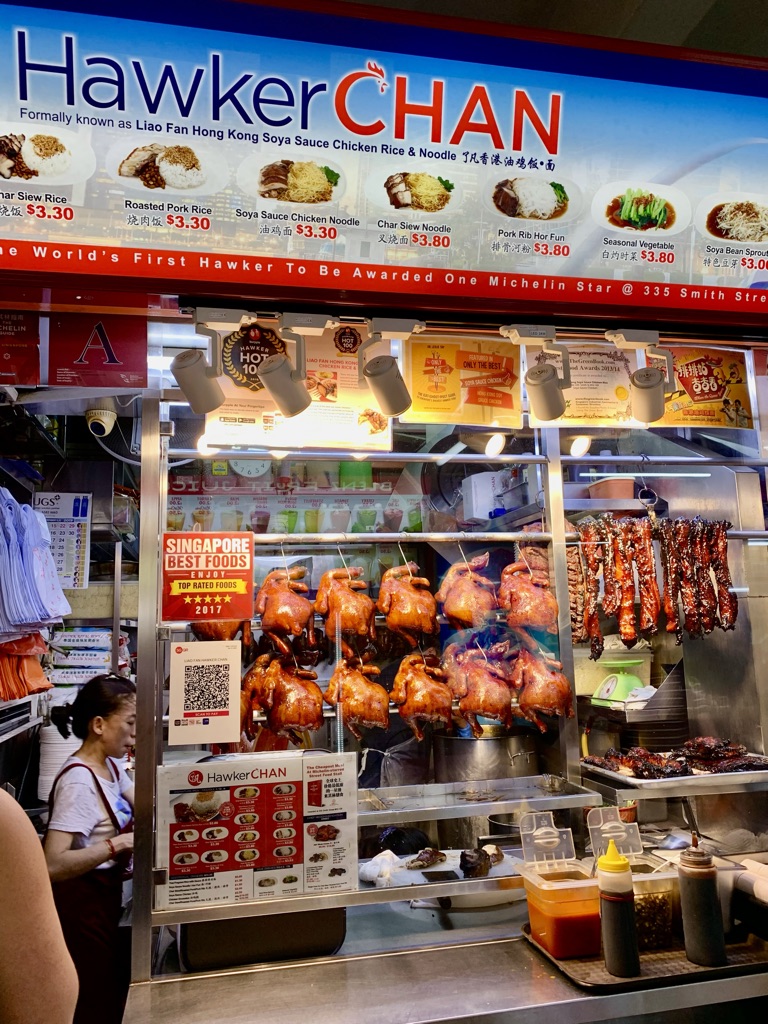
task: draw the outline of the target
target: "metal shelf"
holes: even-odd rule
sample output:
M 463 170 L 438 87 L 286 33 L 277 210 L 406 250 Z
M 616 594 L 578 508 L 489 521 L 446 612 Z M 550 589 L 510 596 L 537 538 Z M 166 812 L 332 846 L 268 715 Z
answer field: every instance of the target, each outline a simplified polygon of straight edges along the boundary
M 26 722 L 15 727 L 6 732 L 0 733 L 0 744 L 38 726 L 42 725 L 43 721 L 43 717 L 33 717 L 26 721 Z
M 326 545 L 368 546 L 372 544 L 389 543 L 415 543 L 454 544 L 463 542 L 482 543 L 480 542 L 496 543 L 500 540 L 511 542 L 532 541 L 551 542 L 552 534 L 547 532 L 537 533 L 534 537 L 529 533 L 519 532 L 490 531 L 458 531 L 450 533 L 425 532 L 421 533 L 402 532 L 384 533 L 263 534 L 254 534 L 254 544 L 258 547 L 290 544 L 292 547 Z M 542 514 L 537 506 L 533 506 L 537 511 L 537 518 Z
M 521 811 L 560 809 L 597 806 L 602 801 L 594 791 L 571 783 L 559 777 L 546 775 L 502 779 L 479 782 L 463 782 L 358 790 L 358 825 L 384 824 L 394 822 L 455 819 L 487 814 L 491 810 L 494 814 Z

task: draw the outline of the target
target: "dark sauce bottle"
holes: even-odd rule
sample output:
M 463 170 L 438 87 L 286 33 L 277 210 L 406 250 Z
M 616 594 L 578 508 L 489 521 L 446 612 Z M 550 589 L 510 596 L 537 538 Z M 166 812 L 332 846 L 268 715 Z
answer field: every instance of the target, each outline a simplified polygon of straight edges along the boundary
M 609 840 L 607 852 L 598 859 L 598 879 L 600 899 L 601 930 L 604 960 L 607 972 L 617 977 L 634 977 L 640 974 L 640 967 L 635 916 L 634 895 L 632 877 L 628 859 L 617 852 L 614 840 Z

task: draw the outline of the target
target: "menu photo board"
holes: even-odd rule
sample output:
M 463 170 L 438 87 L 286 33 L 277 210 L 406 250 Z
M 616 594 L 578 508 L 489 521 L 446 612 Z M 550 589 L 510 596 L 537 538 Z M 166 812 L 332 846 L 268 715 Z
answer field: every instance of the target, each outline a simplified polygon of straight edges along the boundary
M 502 339 L 430 335 L 428 339 L 413 338 L 404 343 L 405 380 L 413 400 L 411 408 L 399 418 L 404 422 L 488 426 L 512 429 L 522 426 L 520 348 Z
M 156 864 L 168 870 L 168 882 L 155 888 L 156 909 L 246 901 L 357 889 L 357 771 L 355 754 L 289 750 L 279 754 L 231 755 L 215 761 L 160 767 L 157 778 L 158 826 L 156 836 Z
M 729 314 L 754 322 L 768 311 L 768 243 L 764 143 L 768 104 L 765 71 L 630 54 L 613 61 L 601 51 L 517 40 L 504 33 L 467 36 L 441 27 L 412 29 L 321 13 L 224 3 L 189 7 L 180 25 L 131 18 L 3 5 L 0 9 L 0 131 L 5 147 L 0 203 L 0 270 L 21 273 L 103 275 L 136 281 L 211 285 L 268 295 L 279 289 L 418 299 L 589 305 Z
M 209 532 L 213 524 L 213 512 L 201 508 L 197 516 L 193 513 L 192 517 L 197 529 L 190 532 L 167 532 L 162 536 L 162 587 L 161 618 L 163 622 L 182 620 L 186 621 L 251 620 L 253 613 L 253 560 L 254 546 L 253 535 L 249 531 L 227 532 Z
M 371 392 L 358 375 L 358 351 L 368 335 L 354 327 L 342 325 L 327 329 L 321 337 L 311 336 L 306 346 L 306 379 L 296 386 L 306 386 L 312 404 L 296 416 L 287 418 L 281 414 L 256 372 L 262 361 L 273 355 L 286 354 L 296 364 L 295 351 L 288 351 L 285 342 L 272 327 L 253 321 L 224 338 L 222 354 L 224 376 L 219 379 L 225 395 L 224 403 L 206 416 L 205 436 L 208 444 L 216 447 L 237 446 L 265 446 L 279 449 L 304 448 L 390 451 L 392 444 L 391 420 L 381 413 Z M 389 342 L 374 345 L 366 354 L 368 358 L 389 353 Z
M 752 354 L 743 350 L 672 345 L 675 380 L 675 390 L 666 396 L 664 416 L 659 425 L 681 427 L 741 429 L 754 429 L 755 415 L 752 404 L 750 383 L 753 378 Z

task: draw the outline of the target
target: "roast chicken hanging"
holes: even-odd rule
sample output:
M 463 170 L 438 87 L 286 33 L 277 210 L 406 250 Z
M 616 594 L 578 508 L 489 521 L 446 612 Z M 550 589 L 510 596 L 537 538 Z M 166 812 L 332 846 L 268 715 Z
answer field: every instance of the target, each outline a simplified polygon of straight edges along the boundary
M 362 566 L 330 570 L 322 575 L 314 605 L 315 611 L 325 618 L 327 636 L 333 642 L 339 639 L 344 657 L 353 658 L 357 655 L 348 642 L 348 638 L 357 637 L 375 640 L 375 625 L 374 620 L 375 604 L 365 591 L 368 585 L 362 578 L 364 571 Z
M 458 644 L 454 643 L 447 646 L 443 654 L 442 667 L 453 696 L 458 702 L 460 714 L 468 722 L 475 738 L 481 736 L 484 730 L 477 720 L 478 716 L 498 721 L 508 728 L 512 725 L 513 717 L 511 677 L 512 673 L 508 663 L 502 659 L 498 660 L 490 653 L 476 647 L 467 649 Z
M 429 589 L 431 583 L 428 579 L 416 575 L 419 567 L 415 562 L 408 562 L 403 565 L 395 566 L 387 570 L 382 577 L 377 603 L 378 610 L 386 616 L 386 625 L 389 630 L 404 637 L 412 648 L 416 648 L 421 634 L 434 635 L 438 633 L 436 600 Z
M 316 731 L 323 726 L 323 695 L 316 682 L 317 675 L 314 671 L 298 667 L 294 664 L 287 664 L 278 657 L 270 662 L 264 675 L 255 679 L 251 695 L 252 704 L 257 704 L 266 715 L 268 727 L 275 733 L 288 736 L 294 742 L 301 743 L 301 731 Z
M 261 616 L 261 630 L 274 644 L 280 653 L 286 656 L 291 655 L 291 649 L 286 641 L 286 637 L 300 637 L 306 629 L 308 646 L 315 647 L 313 603 L 304 596 L 308 591 L 308 586 L 303 581 L 306 571 L 302 565 L 289 568 L 274 570 L 267 575 L 257 595 L 254 607 L 256 614 Z
M 427 722 L 435 723 L 440 722 L 451 728 L 452 718 L 452 692 L 446 681 L 445 674 L 439 666 L 436 658 L 428 658 L 419 652 L 405 656 L 401 662 L 395 679 L 390 699 L 398 706 L 399 715 L 408 723 L 417 739 L 421 741 L 424 737 L 422 725 Z
M 389 695 L 383 686 L 374 680 L 382 671 L 374 665 L 352 665 L 341 659 L 337 664 L 324 697 L 327 703 L 340 708 L 343 723 L 358 740 L 362 738 L 361 728 L 379 727 L 385 729 L 389 726 Z
M 498 607 L 494 583 L 479 572 L 488 566 L 490 553 L 486 552 L 469 560 L 455 563 L 447 570 L 436 596 L 437 601 L 443 605 L 443 612 L 451 625 L 456 629 L 461 629 L 482 626 L 492 615 Z

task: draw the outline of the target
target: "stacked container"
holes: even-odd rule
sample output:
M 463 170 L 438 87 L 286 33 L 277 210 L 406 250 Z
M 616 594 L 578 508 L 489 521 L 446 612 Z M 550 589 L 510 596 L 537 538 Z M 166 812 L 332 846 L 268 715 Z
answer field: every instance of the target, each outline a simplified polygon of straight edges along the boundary
M 598 886 L 597 881 L 576 857 L 571 829 L 556 829 L 551 812 L 527 813 L 521 820 L 521 837 L 524 863 L 519 869 L 524 881 L 528 903 L 531 937 L 556 959 L 566 959 L 599 956 L 601 945 Z

